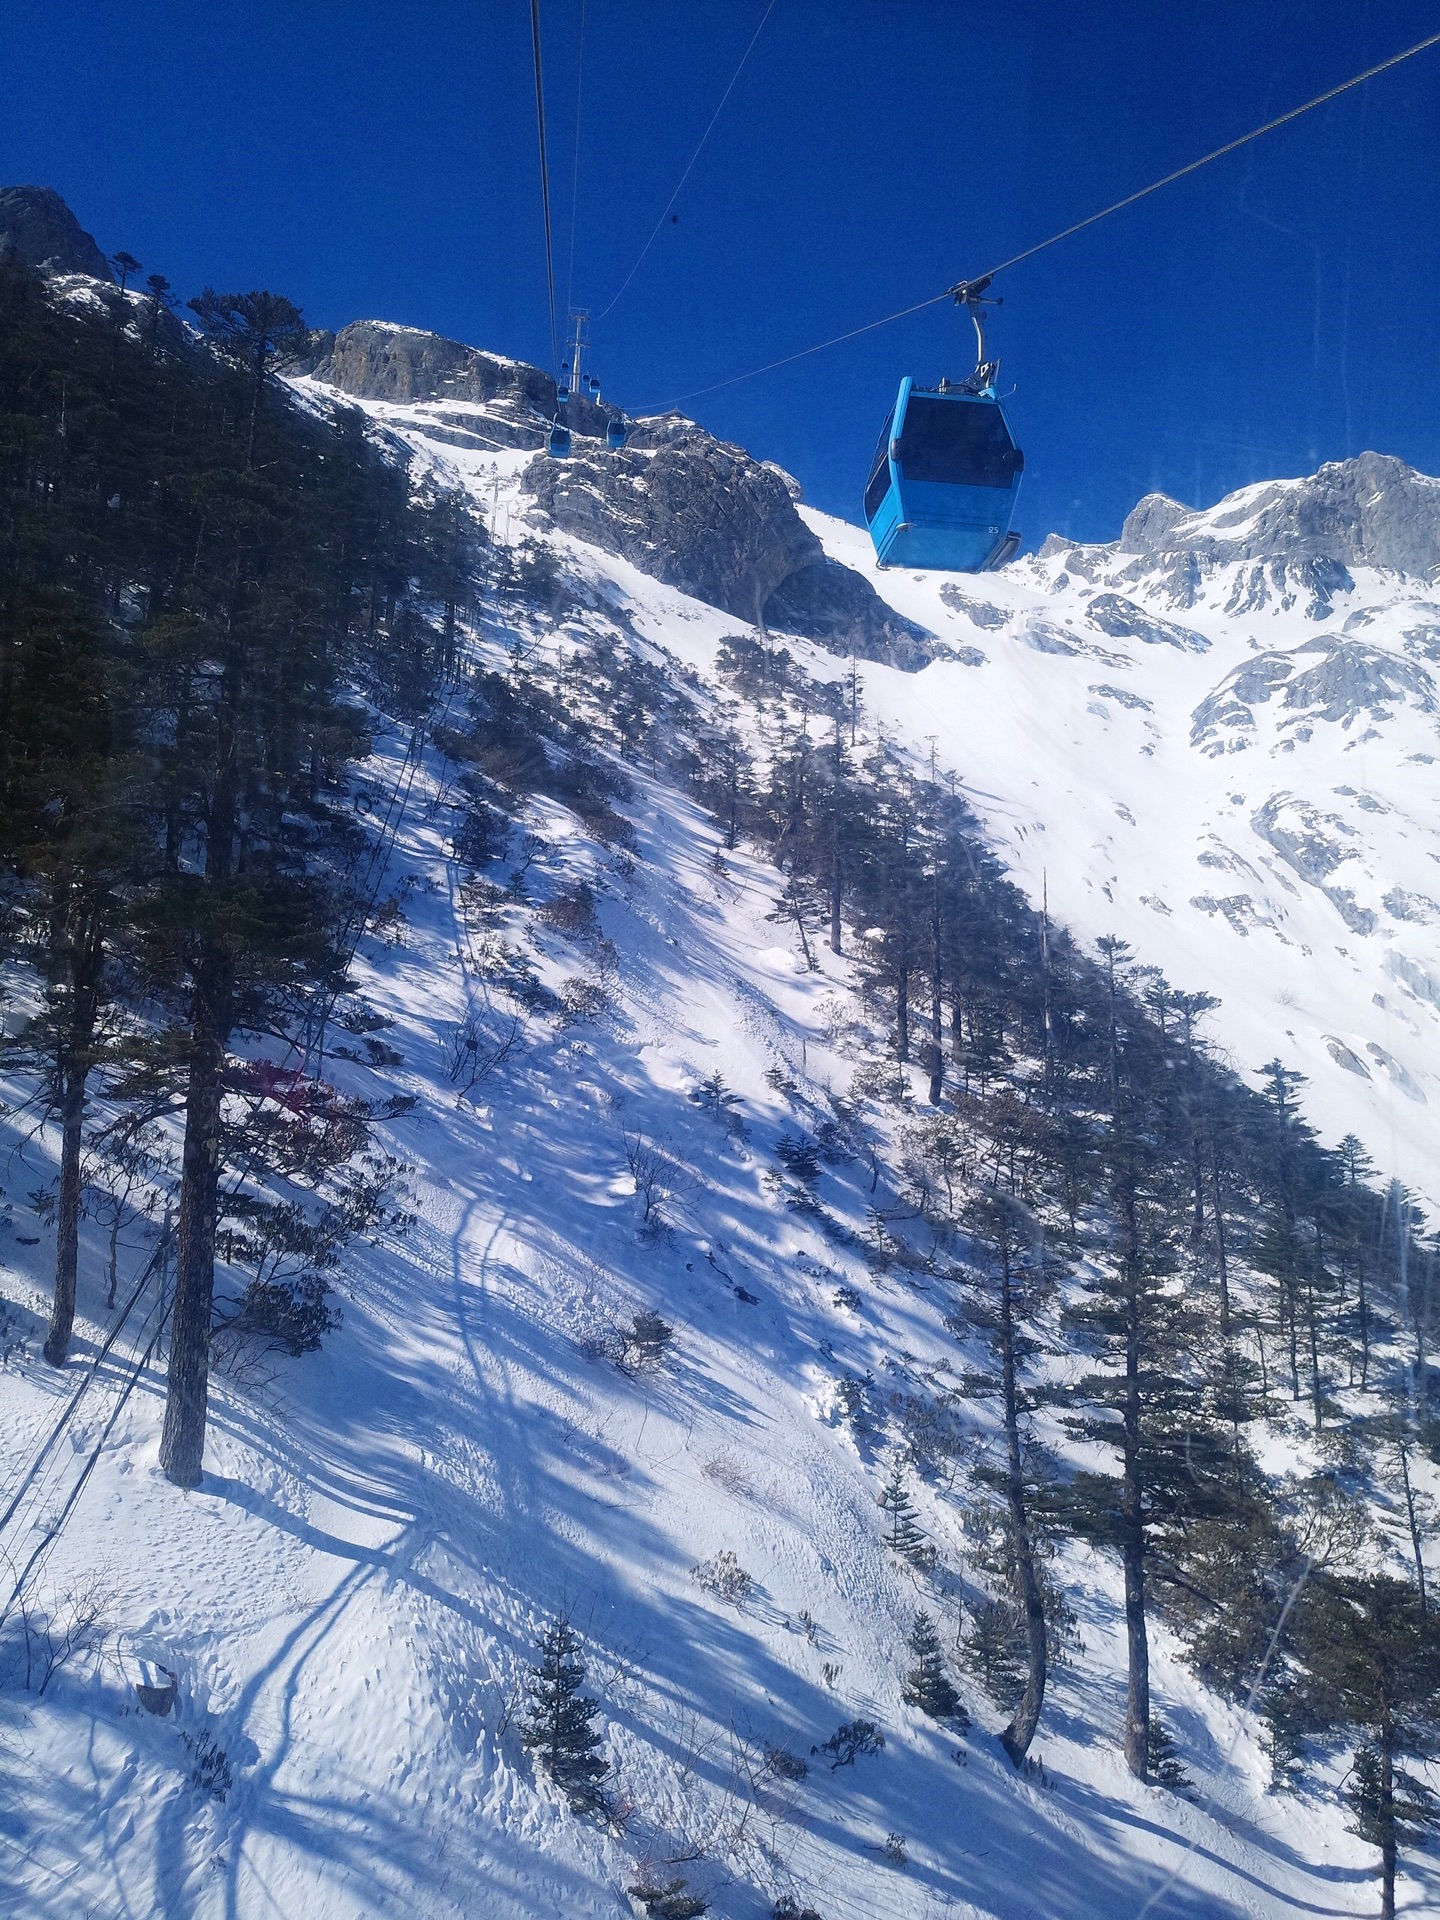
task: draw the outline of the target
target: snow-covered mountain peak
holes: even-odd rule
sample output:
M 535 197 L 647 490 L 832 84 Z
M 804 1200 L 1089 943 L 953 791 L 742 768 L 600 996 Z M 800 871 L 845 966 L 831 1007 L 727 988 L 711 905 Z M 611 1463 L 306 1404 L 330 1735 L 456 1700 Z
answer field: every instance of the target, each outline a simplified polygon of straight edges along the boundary
M 1440 564 L 1440 480 L 1422 475 L 1397 458 L 1368 451 L 1346 460 L 1324 464 L 1310 477 L 1259 482 L 1232 493 L 1208 509 L 1193 510 L 1159 493 L 1146 496 L 1126 519 L 1118 543 L 1119 551 L 1144 557 L 1189 553 L 1203 560 L 1328 560 L 1344 566 L 1367 565 L 1427 576 Z

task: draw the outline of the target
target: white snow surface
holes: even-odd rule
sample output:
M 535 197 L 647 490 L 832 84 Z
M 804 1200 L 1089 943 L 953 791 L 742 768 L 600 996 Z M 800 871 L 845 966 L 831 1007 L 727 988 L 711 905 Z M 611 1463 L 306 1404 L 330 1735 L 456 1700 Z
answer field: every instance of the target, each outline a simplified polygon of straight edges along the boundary
M 963 1740 L 901 1704 L 904 1637 L 918 1603 L 955 1615 L 883 1547 L 876 1498 L 894 1439 L 885 1396 L 936 1391 L 964 1367 L 941 1288 L 876 1274 L 779 1201 L 764 1177 L 781 1133 L 804 1126 L 854 1071 L 834 1035 L 861 1015 L 845 960 L 804 971 L 773 911 L 778 877 L 742 850 L 715 866 L 715 824 L 663 780 L 635 777 L 633 868 L 547 803 L 527 821 L 550 845 L 530 879 L 537 899 L 588 875 L 617 954 L 611 1013 L 577 1026 L 530 1018 L 513 1059 L 460 1098 L 446 1064 L 459 1022 L 495 1029 L 482 948 L 451 854 L 454 769 L 430 752 L 410 793 L 390 866 L 409 921 L 399 946 L 365 943 L 357 972 L 405 1066 L 344 1084 L 416 1097 L 383 1144 L 407 1162 L 414 1228 L 346 1255 L 342 1325 L 317 1356 L 277 1363 L 273 1378 L 217 1375 L 203 1489 L 183 1497 L 156 1467 L 163 1381 L 152 1366 L 107 1432 L 125 1369 L 107 1360 L 0 1545 L 11 1564 L 26 1557 L 94 1449 L 97 1463 L 38 1583 L 52 1609 L 99 1563 L 118 1637 L 105 1657 L 63 1667 L 44 1694 L 0 1688 L 0 1912 L 200 1920 L 522 1920 L 621 1915 L 641 1864 L 690 1878 L 729 1920 L 761 1920 L 785 1890 L 832 1920 L 1293 1920 L 1373 1911 L 1373 1855 L 1345 1831 L 1327 1790 L 1273 1799 L 1253 1717 L 1209 1696 L 1157 1629 L 1152 1686 L 1197 1781 L 1191 1799 L 1131 1781 L 1118 1754 L 1124 1664 L 1114 1564 L 1080 1547 L 1065 1562 L 1083 1645 L 1054 1676 L 1037 1747 L 1045 1777 L 1014 1776 L 992 1737 L 1001 1719 L 961 1671 L 974 1728 Z M 878 576 L 885 597 L 985 664 L 939 663 L 917 677 L 864 666 L 868 710 L 955 769 L 1024 884 L 1085 935 L 1118 930 L 1180 983 L 1225 993 L 1218 1029 L 1246 1067 L 1280 1048 L 1312 1074 L 1315 1116 L 1418 1180 L 1435 1122 L 1434 1010 L 1391 955 L 1424 969 L 1432 922 L 1384 920 L 1363 940 L 1254 836 L 1251 817 L 1279 789 L 1365 836 L 1343 877 L 1367 906 L 1393 887 L 1440 894 L 1412 753 L 1428 750 L 1433 718 L 1397 709 L 1382 745 L 1325 723 L 1289 756 L 1269 713 L 1242 754 L 1190 747 L 1189 713 L 1253 647 L 1205 607 L 1192 615 L 1209 653 L 1114 640 L 1086 625 L 1086 588 L 1033 561 L 994 578 L 950 583 L 1005 614 L 990 628 L 943 604 L 939 579 Z M 86 1238 L 76 1361 L 57 1377 L 36 1356 L 52 1240 L 18 1199 L 50 1171 L 43 1137 L 18 1146 L 5 1183 L 16 1209 L 0 1239 L 9 1332 L 30 1340 L 0 1371 L 6 1499 L 105 1331 L 98 1244 Z M 610 1828 L 574 1816 L 526 1757 L 512 1719 L 516 1683 L 546 1616 L 564 1609 L 580 1630 L 627 1821 Z M 553 541 L 658 658 L 705 672 L 733 621 L 574 541 Z M 859 1713 L 884 1728 L 884 1752 L 748 1799 L 737 1790 L 736 1743 L 786 1742 L 800 1756 Z M 523 459 L 436 446 L 378 405 L 371 411 L 484 503 L 501 539 L 533 532 L 514 478 Z M 654 1377 L 629 1378 L 595 1352 L 594 1334 L 645 1307 L 675 1324 L 677 1358 Z M 625 1135 L 645 1135 L 681 1169 L 664 1235 L 644 1236 L 626 1166 Z M 965 1483 L 951 1498 L 916 1480 L 922 1523 L 950 1561 L 964 1565 Z M 578 954 L 517 909 L 502 930 L 558 989 Z M 690 1568 L 728 1547 L 757 1582 L 738 1609 L 705 1593 Z M 871 1169 L 862 1159 L 825 1170 L 825 1205 L 862 1229 Z M 1325 1064 L 1332 1030 L 1362 1063 L 1385 1047 L 1426 1097 Z M 178 1674 L 175 1714 L 146 1715 L 128 1684 L 142 1655 Z M 838 1414 L 837 1382 L 871 1375 L 879 1417 L 858 1442 Z M 228 1753 L 234 1783 L 222 1802 L 193 1783 L 195 1744 L 208 1734 Z M 717 1070 L 736 1095 L 743 1134 L 699 1109 L 692 1092 Z M 1415 1916 L 1440 1896 L 1434 1864 L 1408 1863 L 1401 1902 Z M 831 552 L 868 572 L 863 535 L 810 515 Z M 1258 645 L 1295 648 L 1314 630 L 1277 618 L 1254 623 Z M 1078 651 L 1038 652 L 1020 636 L 1041 613 Z M 1199 893 L 1251 896 L 1254 919 L 1190 904 Z M 377 779 L 404 763 L 398 730 L 377 746 Z M 978 1447 L 991 1430 L 988 1403 L 965 1403 Z M 475 648 L 502 663 L 503 635 L 482 632 Z M 1150 710 L 1090 689 L 1094 681 L 1144 697 Z M 151 1242 L 134 1230 L 125 1251 L 136 1272 Z M 904 1835 L 904 1867 L 881 1852 L 889 1833 Z
M 956 652 L 914 675 L 862 662 L 864 698 L 872 713 L 955 775 L 1017 883 L 1085 941 L 1115 934 L 1179 989 L 1218 995 L 1209 1034 L 1248 1077 L 1273 1056 L 1307 1076 L 1306 1115 L 1329 1144 L 1357 1133 L 1383 1176 L 1397 1176 L 1433 1207 L 1440 1203 L 1440 738 L 1434 664 L 1440 657 L 1440 608 L 1428 583 L 1373 569 L 1352 569 L 1353 585 L 1317 620 L 1292 582 L 1277 588 L 1259 563 L 1203 567 L 1196 604 L 1177 610 L 1168 571 L 1107 548 L 1082 548 L 974 577 L 877 569 L 864 531 L 806 509 L 804 516 L 832 556 L 866 576 L 885 599 Z M 1303 678 L 1338 647 L 1366 649 L 1398 689 L 1391 697 L 1331 704 Z M 1110 599 L 1117 594 L 1170 638 L 1116 637 Z M 1208 723 L 1201 706 L 1274 657 L 1270 692 L 1219 700 Z M 1227 611 L 1240 586 L 1261 603 L 1240 614 Z

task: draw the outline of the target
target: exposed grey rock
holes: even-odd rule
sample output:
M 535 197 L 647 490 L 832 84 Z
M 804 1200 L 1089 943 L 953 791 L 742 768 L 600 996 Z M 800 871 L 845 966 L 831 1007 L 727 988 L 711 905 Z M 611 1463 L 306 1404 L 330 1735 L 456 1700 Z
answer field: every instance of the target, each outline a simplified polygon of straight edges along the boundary
M 1135 638 L 1146 644 L 1165 644 L 1189 652 L 1209 651 L 1210 641 L 1200 634 L 1148 614 L 1135 603 L 1116 593 L 1107 592 L 1095 595 L 1086 607 L 1087 619 L 1101 631 L 1113 638 Z
M 1328 619 L 1333 610 L 1334 594 L 1353 590 L 1354 581 L 1345 567 L 1336 560 L 1324 557 L 1295 559 L 1274 559 L 1245 566 L 1237 571 L 1225 609 L 1232 616 L 1259 611 L 1273 605 L 1287 612 L 1304 599 L 1306 617 L 1316 620 Z
M 540 368 L 479 350 L 425 331 L 373 319 L 350 323 L 334 335 L 312 335 L 309 353 L 295 367 L 347 394 L 392 403 L 463 402 L 486 407 L 487 421 L 466 421 L 461 415 L 438 416 L 448 431 L 472 431 L 484 438 L 494 426 L 497 444 L 540 447 L 557 406 L 556 382 Z M 568 403 L 567 420 L 576 434 L 603 438 L 609 411 L 577 396 Z
M 1352 831 L 1338 815 L 1323 813 L 1291 794 L 1280 792 L 1269 797 L 1251 816 L 1251 826 L 1301 877 L 1313 884 L 1321 884 L 1349 855 L 1350 849 L 1325 829 L 1329 828 L 1345 838 L 1353 838 Z
M 44 271 L 77 273 L 108 282 L 113 278 L 106 258 L 95 239 L 84 230 L 62 197 L 51 188 L 35 186 L 0 187 L 0 258 L 16 258 Z
M 1252 927 L 1270 924 L 1270 916 L 1258 908 L 1252 896 L 1246 892 L 1222 897 L 1206 895 L 1192 896 L 1189 905 L 1210 916 L 1219 915 L 1225 919 L 1233 931 L 1246 938 Z
M 1428 1104 L 1423 1090 L 1407 1069 L 1386 1050 L 1374 1042 L 1368 1042 L 1366 1049 L 1372 1058 L 1383 1068 L 1391 1082 L 1407 1097 L 1419 1104 Z
M 522 482 L 554 525 L 629 561 L 651 576 L 737 616 L 813 638 L 828 648 L 913 669 L 938 656 L 933 637 L 886 606 L 863 577 L 830 558 L 798 515 L 783 475 L 676 415 L 641 423 L 631 447 L 615 455 L 580 447 L 569 461 L 532 461 Z
M 939 597 L 944 604 L 970 621 L 974 625 L 990 631 L 1005 626 L 1009 616 L 1005 609 L 971 598 L 951 583 L 946 581 L 939 589 Z
M 1203 561 L 1324 559 L 1344 567 L 1367 565 L 1424 575 L 1440 565 L 1440 481 L 1421 475 L 1397 458 L 1367 451 L 1349 460 L 1325 464 L 1311 477 L 1252 486 L 1200 512 L 1158 494 L 1145 497 L 1126 519 L 1118 544 L 1121 552 L 1152 556 L 1189 551 Z
M 1168 496 L 1157 492 L 1142 497 L 1123 523 L 1119 543 L 1120 552 L 1150 554 L 1173 550 L 1171 536 L 1178 525 L 1193 517 L 1194 510 Z
M 1436 710 L 1434 681 L 1426 669 L 1385 650 L 1343 638 L 1321 649 L 1316 641 L 1294 651 L 1297 669 L 1285 690 L 1284 703 L 1288 708 L 1303 708 L 1327 721 L 1347 724 L 1363 713 L 1383 718 L 1392 705 L 1409 702 L 1428 714 Z M 1313 664 L 1301 665 L 1301 656 L 1314 655 Z
M 1384 967 L 1389 976 L 1401 983 L 1420 1000 L 1440 1012 L 1440 980 L 1427 968 L 1403 954 L 1392 950 L 1385 956 Z
M 1128 690 L 1106 683 L 1090 685 L 1088 691 L 1101 698 L 1111 700 L 1128 709 L 1153 712 L 1153 703 L 1141 696 Z
M 1369 1070 L 1356 1053 L 1338 1037 L 1326 1034 L 1325 1039 L 1326 1048 L 1332 1059 L 1344 1069 L 1367 1080 L 1371 1078 Z
M 1040 618 L 1030 618 L 1020 634 L 1021 639 L 1036 652 L 1055 655 L 1078 655 L 1084 650 L 1074 639 L 1062 629 Z
M 1336 909 L 1352 932 L 1362 935 L 1373 934 L 1378 918 L 1373 911 L 1358 904 L 1351 889 L 1327 886 L 1322 889 L 1326 897 Z
M 1384 895 L 1382 904 L 1393 918 L 1405 922 L 1433 923 L 1440 920 L 1440 905 L 1428 896 L 1411 892 L 1396 886 Z
M 1435 682 L 1428 669 L 1395 653 L 1352 638 L 1321 635 L 1295 649 L 1263 653 L 1237 667 L 1193 710 L 1191 744 L 1216 750 L 1219 731 L 1253 731 L 1256 709 L 1283 691 L 1283 705 L 1296 738 L 1309 738 L 1309 728 L 1300 722 L 1324 721 L 1348 727 L 1362 716 L 1381 721 L 1398 705 L 1411 704 L 1427 715 L 1437 711 Z

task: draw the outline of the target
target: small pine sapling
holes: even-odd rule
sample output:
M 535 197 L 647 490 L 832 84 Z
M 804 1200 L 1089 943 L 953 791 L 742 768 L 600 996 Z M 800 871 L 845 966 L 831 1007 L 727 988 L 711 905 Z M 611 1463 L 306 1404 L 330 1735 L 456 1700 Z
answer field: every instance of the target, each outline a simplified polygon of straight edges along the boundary
M 914 1564 L 926 1564 L 933 1552 L 917 1522 L 915 1508 L 906 1486 L 903 1462 L 897 1456 L 885 1486 L 876 1502 L 888 1517 L 886 1543 L 892 1551 Z
M 885 1747 L 885 1738 L 873 1721 L 859 1716 L 853 1721 L 840 1724 L 832 1735 L 815 1750 L 831 1756 L 831 1771 L 853 1764 L 857 1756 L 875 1754 Z
M 599 1711 L 597 1702 L 582 1693 L 586 1672 L 578 1638 L 566 1618 L 560 1616 L 547 1625 L 542 1635 L 537 1662 L 527 1671 L 520 1731 L 522 1741 L 566 1795 L 574 1812 L 589 1811 L 601 1804 L 600 1786 L 610 1770 L 600 1751 L 600 1737 L 591 1723 Z
M 638 1373 L 658 1370 L 667 1358 L 674 1336 L 674 1328 L 651 1310 L 643 1310 L 634 1316 L 629 1326 L 620 1331 L 620 1366 L 625 1372 Z
M 1147 1730 L 1147 1750 L 1148 1772 L 1150 1780 L 1175 1792 L 1182 1792 L 1191 1786 L 1192 1782 L 1180 1758 L 1178 1745 L 1173 1735 L 1158 1717 L 1152 1713 Z
M 908 1645 L 914 1663 L 904 1672 L 902 1698 L 932 1719 L 968 1724 L 968 1715 L 945 1669 L 941 1645 L 935 1622 L 924 1610 L 917 1610 Z

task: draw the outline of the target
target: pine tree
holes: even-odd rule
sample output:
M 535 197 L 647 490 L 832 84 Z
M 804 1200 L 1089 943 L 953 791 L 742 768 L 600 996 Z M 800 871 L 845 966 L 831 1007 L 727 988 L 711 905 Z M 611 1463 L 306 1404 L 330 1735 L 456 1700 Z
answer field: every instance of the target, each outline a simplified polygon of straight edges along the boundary
M 928 1716 L 938 1720 L 969 1722 L 958 1694 L 945 1670 L 942 1648 L 934 1620 L 923 1609 L 917 1611 L 907 1645 L 914 1662 L 903 1675 L 902 1698 Z
M 1034 1254 L 1039 1229 L 1020 1203 L 992 1190 L 967 1210 L 967 1225 L 991 1250 L 994 1274 L 975 1291 L 972 1318 L 987 1331 L 999 1373 L 998 1386 L 1006 1448 L 1003 1482 L 1014 1582 L 1024 1614 L 1027 1645 L 1026 1685 L 1010 1722 L 1000 1739 L 1013 1764 L 1019 1767 L 1035 1735 L 1043 1705 L 1048 1674 L 1048 1630 L 1034 1544 L 1020 1419 L 1032 1403 L 1020 1380 L 1024 1362 L 1037 1350 L 1023 1326 L 1023 1317 L 1038 1305 L 1042 1281 Z
M 1013 1711 L 1024 1693 L 1024 1641 L 1022 1625 L 1014 1605 L 988 1597 L 972 1610 L 970 1625 L 963 1640 L 967 1660 L 990 1698 L 1003 1710 Z
M 600 1737 L 591 1723 L 599 1711 L 597 1702 L 581 1692 L 587 1674 L 578 1637 L 564 1616 L 551 1620 L 541 1638 L 538 1661 L 529 1669 L 525 1691 L 525 1713 L 519 1724 L 522 1741 L 566 1794 L 574 1811 L 585 1811 L 601 1804 L 600 1786 L 610 1770 L 600 1751 Z
M 889 1516 L 886 1543 L 894 1552 L 913 1563 L 923 1562 L 929 1555 L 930 1549 L 916 1519 L 916 1510 L 907 1488 L 903 1464 L 898 1455 L 876 1504 Z
M 285 297 L 265 291 L 221 294 L 208 287 L 188 303 L 201 329 L 217 348 L 247 370 L 250 397 L 248 434 L 245 466 L 253 468 L 258 414 L 264 382 L 276 358 L 303 345 L 307 335 L 301 311 Z
M 1417 1842 L 1440 1826 L 1440 1811 L 1433 1793 L 1404 1762 L 1430 1760 L 1440 1753 L 1440 1622 L 1422 1606 L 1416 1587 L 1391 1575 L 1324 1576 L 1312 1580 L 1295 1606 L 1290 1642 L 1295 1664 L 1280 1684 L 1282 1722 L 1359 1735 L 1345 1796 L 1355 1818 L 1355 1831 L 1379 1851 L 1383 1920 L 1394 1920 L 1396 1876 L 1401 1845 Z

